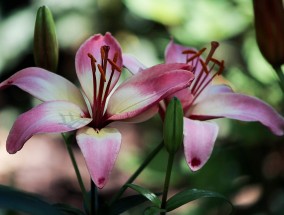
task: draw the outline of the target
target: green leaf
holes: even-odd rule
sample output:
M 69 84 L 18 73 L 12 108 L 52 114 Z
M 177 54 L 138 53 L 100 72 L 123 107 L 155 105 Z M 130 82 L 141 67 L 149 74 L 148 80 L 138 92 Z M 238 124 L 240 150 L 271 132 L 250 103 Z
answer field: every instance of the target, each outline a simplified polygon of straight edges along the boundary
M 175 97 L 170 101 L 170 102 L 167 107 L 164 121 L 163 134 L 164 139 L 164 143 L 168 152 L 171 153 L 175 153 L 180 147 L 183 142 L 183 111 L 182 106 L 179 100 Z
M 85 213 L 79 209 L 66 204 L 59 203 L 57 204 L 52 205 L 55 207 L 62 212 L 64 213 L 62 214 L 71 215 L 85 215 Z
M 127 186 L 132 189 L 136 191 L 145 197 L 152 202 L 154 206 L 159 207 L 160 207 L 161 203 L 161 201 L 154 193 L 147 189 L 137 185 L 133 184 L 128 184 L 125 186 Z
M 130 209 L 143 203 L 147 201 L 147 199 L 145 196 L 138 194 L 140 195 L 134 195 L 125 197 L 120 199 L 112 205 L 111 204 L 111 208 L 108 209 L 108 213 L 107 214 L 113 215 L 117 215 L 122 213 Z
M 231 205 L 233 210 L 233 206 L 231 203 L 227 198 L 222 195 L 218 193 L 210 191 L 205 190 L 193 189 L 187 189 L 178 193 L 169 199 L 166 206 L 167 211 L 171 211 L 187 203 L 195 200 L 201 198 L 208 197 L 213 198 L 217 198 L 221 199 L 225 201 Z
M 59 50 L 58 48 L 58 44 L 53 17 L 51 11 L 45 6 L 43 6 L 38 9 L 35 25 L 34 34 L 34 57 L 36 66 L 55 72 L 57 68 L 58 60 L 58 54 Z
M 6 186 L 0 185 L 0 208 L 9 210 L 18 211 L 24 212 L 33 215 L 62 215 L 59 210 L 58 210 L 54 207 L 48 203 L 42 200 L 38 197 L 34 195 L 14 189 Z

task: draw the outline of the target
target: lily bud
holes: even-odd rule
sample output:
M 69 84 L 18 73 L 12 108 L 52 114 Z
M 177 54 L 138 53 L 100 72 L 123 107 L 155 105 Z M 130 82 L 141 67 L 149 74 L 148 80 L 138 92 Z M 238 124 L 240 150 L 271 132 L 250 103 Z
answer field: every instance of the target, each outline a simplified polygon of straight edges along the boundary
M 179 100 L 175 97 L 170 101 L 170 102 L 167 107 L 164 122 L 164 128 L 163 132 L 164 142 L 166 148 L 169 153 L 174 153 L 178 150 L 181 145 L 183 141 L 183 111 L 182 106 Z
M 56 35 L 55 26 L 52 14 L 48 8 L 49 7 L 43 6 L 38 9 L 35 25 L 34 36 L 34 58 L 36 66 L 52 71 L 56 71 L 58 62 L 58 43 Z
M 282 0 L 253 0 L 254 11 L 255 19 L 255 23 L 256 37 L 258 45 L 262 54 L 269 63 L 274 67 L 280 67 L 284 62 L 284 11 L 283 4 Z

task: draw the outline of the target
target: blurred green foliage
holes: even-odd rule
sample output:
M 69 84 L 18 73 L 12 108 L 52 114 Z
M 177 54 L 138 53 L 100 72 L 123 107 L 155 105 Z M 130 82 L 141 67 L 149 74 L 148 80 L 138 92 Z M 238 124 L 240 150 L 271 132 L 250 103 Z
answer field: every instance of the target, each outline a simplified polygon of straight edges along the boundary
M 198 48 L 207 47 L 212 40 L 217 40 L 221 44 L 216 57 L 225 60 L 225 68 L 224 76 L 231 84 L 235 91 L 259 97 L 272 105 L 283 114 L 284 110 L 283 94 L 277 83 L 277 78 L 269 64 L 264 60 L 259 51 L 255 39 L 252 4 L 251 0 L 218 0 L 214 1 L 206 0 L 147 0 L 67 0 L 63 1 L 49 0 L 0 1 L 0 82 L 23 67 L 34 66 L 32 51 L 34 23 L 37 9 L 43 5 L 47 5 L 53 13 L 60 48 L 58 73 L 77 83 L 74 65 L 74 59 L 76 51 L 81 43 L 92 34 L 110 31 L 121 43 L 124 51 L 135 55 L 140 61 L 149 66 L 163 61 L 165 47 L 172 36 L 179 43 Z M 172 176 L 172 194 L 184 188 L 195 188 L 211 190 L 225 194 L 236 206 L 236 214 L 249 215 L 281 215 L 284 210 L 284 153 L 283 138 L 274 136 L 267 129 L 256 123 L 243 123 L 221 119 L 216 121 L 220 126 L 220 134 L 213 155 L 203 169 L 195 173 L 190 172 L 180 149 L 178 153 Z M 139 148 L 136 154 L 124 152 L 127 157 L 123 162 L 117 163 L 116 169 L 129 175 L 137 168 L 143 159 L 162 139 L 162 124 L 159 118 L 155 117 L 149 121 L 136 125 L 140 136 L 138 143 L 132 143 Z M 29 109 L 34 101 L 24 93 L 14 88 L 0 92 L 0 117 L 7 119 L 5 126 L 10 127 L 17 113 Z M 161 184 L 164 180 L 166 152 L 162 151 L 141 176 L 137 182 L 156 191 L 161 191 Z M 219 201 L 210 199 L 205 201 L 197 201 L 189 204 L 169 214 L 213 215 L 229 213 L 226 205 Z M 141 214 L 141 208 L 135 208 L 130 214 Z

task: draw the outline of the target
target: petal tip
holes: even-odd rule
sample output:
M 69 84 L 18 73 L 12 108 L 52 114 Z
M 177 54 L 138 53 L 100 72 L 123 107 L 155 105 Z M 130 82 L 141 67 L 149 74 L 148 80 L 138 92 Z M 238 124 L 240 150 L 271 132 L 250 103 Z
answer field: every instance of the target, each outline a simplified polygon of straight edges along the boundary
M 189 165 L 191 170 L 194 171 L 198 171 L 203 165 L 201 164 L 201 160 L 199 158 L 195 157 L 193 158 L 192 158 L 190 162 L 187 164 Z
M 14 154 L 18 151 L 20 150 L 10 145 L 6 145 L 6 151 L 10 154 Z
M 105 177 L 99 177 L 96 181 L 95 183 L 98 188 L 101 189 L 104 187 L 107 181 Z

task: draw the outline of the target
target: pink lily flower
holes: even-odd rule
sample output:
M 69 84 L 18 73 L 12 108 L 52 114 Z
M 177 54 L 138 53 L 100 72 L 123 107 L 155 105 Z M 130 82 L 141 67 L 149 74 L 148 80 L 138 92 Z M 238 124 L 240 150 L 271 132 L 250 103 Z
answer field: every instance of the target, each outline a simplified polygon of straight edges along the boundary
M 217 76 L 221 74 L 224 68 L 224 63 L 212 57 L 219 44 L 216 42 L 211 42 L 211 49 L 205 61 L 200 56 L 206 50 L 204 49 L 197 51 L 194 49 L 176 44 L 171 40 L 165 51 L 165 59 L 166 63 L 186 63 L 192 67 L 195 78 L 189 87 L 175 93 L 166 98 L 160 105 L 160 114 L 163 119 L 166 105 L 173 96 L 178 97 L 182 104 L 184 115 L 184 152 L 187 163 L 192 171 L 196 171 L 203 167 L 210 157 L 216 140 L 219 128 L 215 122 L 209 120 L 219 118 L 229 118 L 244 121 L 258 121 L 270 129 L 274 134 L 279 136 L 284 134 L 284 118 L 279 114 L 270 106 L 257 98 L 233 92 L 229 86 L 220 84 L 221 85 L 212 84 L 212 82 Z M 131 56 L 125 54 L 124 59 L 125 66 L 135 73 L 141 72 L 146 67 Z M 219 67 L 217 71 L 213 71 L 215 66 Z
M 15 153 L 21 149 L 27 140 L 37 133 L 62 132 L 77 130 L 76 139 L 84 157 L 91 177 L 95 184 L 101 189 L 105 186 L 118 154 L 122 138 L 117 128 L 112 127 L 112 122 L 119 121 L 135 122 L 145 120 L 155 114 L 158 110 L 157 105 L 160 100 L 171 94 L 188 86 L 193 79 L 193 75 L 189 70 L 189 65 L 177 63 L 157 65 L 131 77 L 121 84 L 118 83 L 121 73 L 123 62 L 120 44 L 107 32 L 105 36 L 98 34 L 93 36 L 83 43 L 77 52 L 75 62 L 77 75 L 82 88 L 82 92 L 73 83 L 58 75 L 40 68 L 33 67 L 24 69 L 16 73 L 0 84 L 0 89 L 14 85 L 43 101 L 43 103 L 24 113 L 17 118 L 8 136 L 6 148 L 9 153 Z

